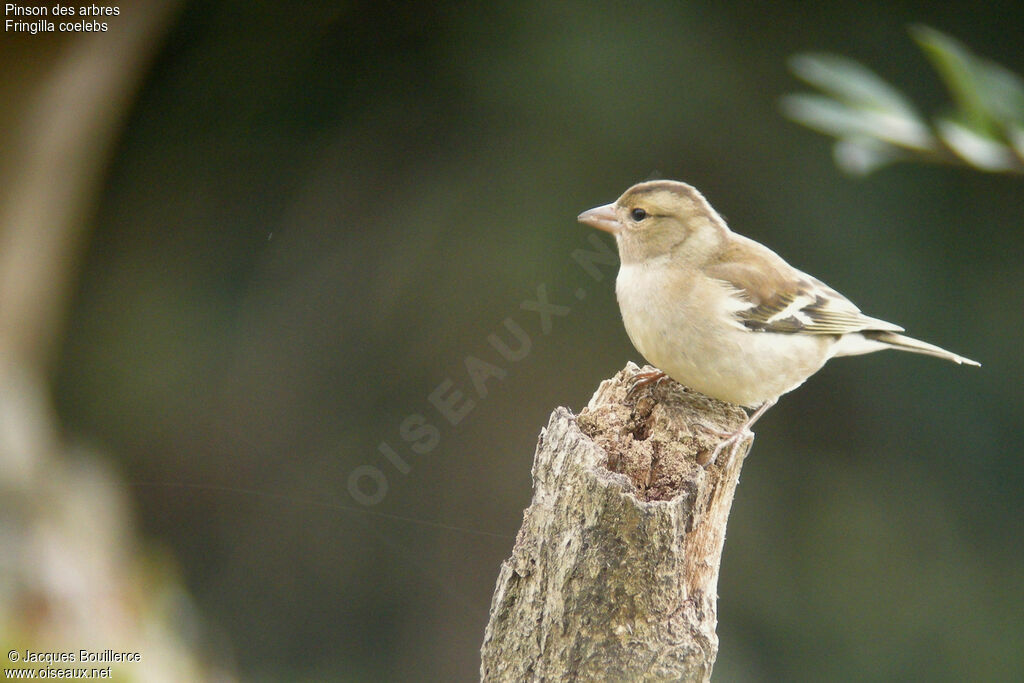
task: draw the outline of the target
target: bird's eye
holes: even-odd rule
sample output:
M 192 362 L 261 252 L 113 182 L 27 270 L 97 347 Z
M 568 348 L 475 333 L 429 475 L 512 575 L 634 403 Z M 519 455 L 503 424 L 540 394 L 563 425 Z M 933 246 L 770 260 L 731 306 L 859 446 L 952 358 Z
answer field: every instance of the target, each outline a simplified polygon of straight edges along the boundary
M 630 213 L 632 219 L 638 222 L 643 220 L 647 217 L 647 213 L 644 209 L 640 208 L 634 208 Z

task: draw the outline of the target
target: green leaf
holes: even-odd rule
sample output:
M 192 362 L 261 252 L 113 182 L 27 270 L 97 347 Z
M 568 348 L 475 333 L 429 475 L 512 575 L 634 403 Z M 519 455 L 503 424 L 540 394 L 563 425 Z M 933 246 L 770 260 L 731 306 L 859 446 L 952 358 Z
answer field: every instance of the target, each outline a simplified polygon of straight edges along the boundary
M 964 124 L 979 133 L 992 135 L 996 132 L 997 126 L 988 105 L 984 85 L 975 65 L 976 60 L 973 54 L 959 41 L 933 28 L 922 25 L 911 26 L 911 33 L 935 67 L 946 84 L 953 98 Z
M 997 140 L 980 134 L 975 130 L 950 119 L 939 119 L 936 124 L 940 137 L 951 150 L 966 162 L 980 169 L 988 171 L 1001 171 L 1014 170 L 1018 165 L 1015 161 L 1012 150 Z
M 863 108 L 870 108 L 902 115 L 908 118 L 919 118 L 910 100 L 872 71 L 854 60 L 828 53 L 808 53 L 791 57 L 789 61 L 790 68 L 796 76 L 847 103 Z
M 1007 129 L 1012 124 L 1024 125 L 1024 81 L 1015 73 L 996 63 L 986 59 L 976 58 L 975 64 L 987 110 L 995 118 Z
M 901 114 L 871 109 L 854 108 L 829 97 L 818 95 L 799 94 L 782 97 L 781 103 L 784 113 L 791 118 L 811 128 L 839 138 L 874 138 L 892 144 L 917 150 L 930 151 L 935 147 L 934 139 L 925 125 L 914 116 L 906 117 Z
M 1024 164 L 1024 126 L 1010 125 L 1008 132 L 1008 137 L 1011 145 L 1019 160 Z
M 837 166 L 846 173 L 856 176 L 865 176 L 885 166 L 905 158 L 906 154 L 891 145 L 879 141 L 873 138 L 855 138 L 851 139 L 838 139 L 833 148 L 833 157 Z
M 796 76 L 821 90 L 823 94 L 798 94 L 784 97 L 780 103 L 786 116 L 808 127 L 836 138 L 834 149 L 836 164 L 851 174 L 864 175 L 895 161 L 914 159 L 925 162 L 963 162 L 981 170 L 1024 172 L 1024 79 L 999 64 L 972 53 L 963 43 L 929 26 L 911 26 L 912 35 L 943 80 L 954 102 L 948 113 L 930 125 L 917 112 L 908 97 L 858 62 L 841 56 L 824 53 L 801 54 L 790 58 L 790 68 Z

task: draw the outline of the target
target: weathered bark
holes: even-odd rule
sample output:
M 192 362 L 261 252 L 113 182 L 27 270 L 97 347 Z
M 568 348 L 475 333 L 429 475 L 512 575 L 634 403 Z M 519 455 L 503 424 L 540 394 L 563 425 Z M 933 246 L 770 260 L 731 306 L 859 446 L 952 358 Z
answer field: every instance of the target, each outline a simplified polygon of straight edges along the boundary
M 746 417 L 741 408 L 710 399 L 670 382 L 626 400 L 628 381 L 639 369 L 632 364 L 602 384 L 578 418 L 565 408 L 556 408 L 540 437 L 533 467 L 534 495 L 510 557 L 501 567 L 482 648 L 481 678 L 486 681 L 595 680 L 708 680 L 717 654 L 717 582 L 727 520 L 742 463 L 751 443 L 745 442 L 731 459 L 723 452 L 718 463 L 705 468 L 697 460 L 706 459 L 720 438 L 694 425 L 702 424 L 713 430 L 735 431 Z

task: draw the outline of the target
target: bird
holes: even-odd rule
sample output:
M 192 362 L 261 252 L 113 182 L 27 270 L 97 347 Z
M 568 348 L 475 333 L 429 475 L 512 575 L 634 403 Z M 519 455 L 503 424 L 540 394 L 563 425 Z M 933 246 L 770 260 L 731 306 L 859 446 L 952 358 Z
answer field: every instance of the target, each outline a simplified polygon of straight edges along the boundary
M 904 327 L 863 314 L 849 299 L 819 280 L 795 268 L 763 244 L 734 232 L 695 187 L 676 180 L 651 180 L 631 186 L 612 204 L 595 207 L 578 215 L 578 222 L 613 234 L 621 261 L 616 281 L 616 294 L 625 330 L 636 349 L 656 370 L 636 373 L 630 391 L 669 378 L 703 394 L 751 410 L 742 426 L 733 433 L 707 428 L 722 439 L 704 466 L 712 464 L 726 447 L 732 457 L 740 443 L 753 436 L 751 426 L 783 395 L 799 387 L 831 358 L 894 349 L 929 355 L 965 365 L 980 366 L 978 362 L 902 334 Z

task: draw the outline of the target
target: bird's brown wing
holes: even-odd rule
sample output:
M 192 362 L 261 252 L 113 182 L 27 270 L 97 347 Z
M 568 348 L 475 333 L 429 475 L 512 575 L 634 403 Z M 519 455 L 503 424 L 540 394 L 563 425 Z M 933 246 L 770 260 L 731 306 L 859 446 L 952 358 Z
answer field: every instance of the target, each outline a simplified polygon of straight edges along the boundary
M 753 331 L 831 335 L 839 335 L 867 330 L 902 331 L 901 327 L 863 314 L 852 302 L 820 281 L 789 266 L 779 257 L 766 249 L 752 260 L 750 251 L 745 252 L 743 261 L 723 261 L 709 267 L 706 272 L 712 277 L 725 283 L 735 291 L 737 297 L 750 304 L 735 313 L 739 323 Z

